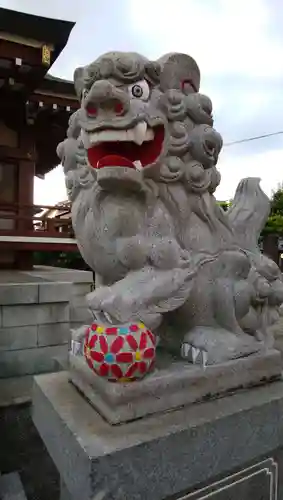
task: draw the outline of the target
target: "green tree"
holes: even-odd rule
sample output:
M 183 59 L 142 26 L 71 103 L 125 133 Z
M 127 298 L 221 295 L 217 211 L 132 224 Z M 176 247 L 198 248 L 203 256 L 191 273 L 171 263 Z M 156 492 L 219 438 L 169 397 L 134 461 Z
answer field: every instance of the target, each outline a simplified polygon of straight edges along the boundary
M 89 270 L 89 268 L 82 258 L 79 252 L 54 252 L 43 251 L 39 252 L 34 252 L 34 265 L 44 265 L 58 267 L 85 270 Z
M 278 186 L 277 191 L 273 191 L 271 198 L 271 205 L 270 214 L 265 227 L 262 232 L 262 235 L 266 234 L 270 234 L 283 235 L 283 186 L 282 184 Z
M 231 205 L 231 201 L 217 201 L 218 205 L 221 206 L 222 209 L 226 212 L 228 210 Z

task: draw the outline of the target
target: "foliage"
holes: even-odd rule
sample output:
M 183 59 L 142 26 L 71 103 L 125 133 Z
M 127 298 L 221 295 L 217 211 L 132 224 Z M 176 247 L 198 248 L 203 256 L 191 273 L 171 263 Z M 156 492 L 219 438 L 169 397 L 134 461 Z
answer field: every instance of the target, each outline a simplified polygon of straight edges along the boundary
M 283 184 L 278 186 L 277 190 L 272 193 L 271 201 L 270 199 L 271 205 L 270 216 L 269 216 L 266 224 L 262 232 L 262 236 L 269 234 L 274 234 L 279 236 L 283 235 Z M 232 201 L 217 201 L 218 205 L 222 207 L 225 212 L 231 207 Z
M 271 214 L 274 215 L 279 215 L 277 214 L 283 215 L 283 187 L 281 184 L 276 191 L 273 191 L 271 199 Z
M 270 215 L 264 228 L 262 232 L 263 235 L 268 234 L 270 234 L 283 235 L 283 215 L 277 214 L 273 215 Z
M 219 201 L 217 202 L 218 204 L 225 212 L 229 210 L 227 209 L 229 209 L 231 205 L 231 201 Z
M 86 270 L 90 270 L 86 264 L 83 260 L 79 252 L 67 252 L 69 253 L 61 252 L 53 252 L 44 251 L 40 252 L 34 252 L 34 265 L 42 265 L 58 267 L 73 269 Z
M 283 185 L 279 185 L 277 190 L 272 193 L 270 215 L 264 228 L 262 232 L 262 235 L 268 234 L 283 235 Z

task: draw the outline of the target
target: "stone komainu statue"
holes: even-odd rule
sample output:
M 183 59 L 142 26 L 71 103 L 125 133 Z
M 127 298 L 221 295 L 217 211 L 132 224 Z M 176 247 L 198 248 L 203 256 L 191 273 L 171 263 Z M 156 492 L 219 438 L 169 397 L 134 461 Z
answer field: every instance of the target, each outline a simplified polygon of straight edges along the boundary
M 244 179 L 239 184 L 232 207 L 225 213 L 217 203 L 213 193 L 221 180 L 216 166 L 222 143 L 221 135 L 213 128 L 212 104 L 209 98 L 199 93 L 200 71 L 195 61 L 188 55 L 177 53 L 167 54 L 155 63 L 136 53 L 111 52 L 100 57 L 88 66 L 76 69 L 74 77 L 76 91 L 81 103 L 80 109 L 71 116 L 66 140 L 57 147 L 64 168 L 67 189 L 72 205 L 73 226 L 80 251 L 85 261 L 96 272 L 96 290 L 86 298 L 93 312 L 102 312 L 106 318 L 116 324 L 139 319 L 157 334 L 164 347 L 180 353 L 181 346 L 188 345 L 206 354 L 206 361 L 211 364 L 255 353 L 273 345 L 268 327 L 278 319 L 278 311 L 283 298 L 283 286 L 281 274 L 276 264 L 260 253 L 256 242 L 269 212 L 269 200 L 259 186 L 260 179 Z

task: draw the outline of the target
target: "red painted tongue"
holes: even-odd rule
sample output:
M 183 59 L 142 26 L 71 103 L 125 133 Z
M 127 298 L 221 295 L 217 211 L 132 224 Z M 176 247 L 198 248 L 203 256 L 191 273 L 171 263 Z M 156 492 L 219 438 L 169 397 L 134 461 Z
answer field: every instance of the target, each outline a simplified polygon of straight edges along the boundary
M 116 155 L 109 155 L 102 157 L 97 163 L 96 168 L 99 169 L 106 167 L 110 167 L 112 166 L 133 168 L 135 169 L 133 162 L 126 158 L 122 156 Z

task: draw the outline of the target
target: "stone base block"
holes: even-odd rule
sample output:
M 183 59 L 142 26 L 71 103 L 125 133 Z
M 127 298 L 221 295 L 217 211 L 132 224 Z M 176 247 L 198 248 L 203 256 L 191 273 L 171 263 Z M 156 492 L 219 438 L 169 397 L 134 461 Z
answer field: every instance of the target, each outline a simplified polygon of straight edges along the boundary
M 0 379 L 0 407 L 6 407 L 14 405 L 19 405 L 29 403 L 31 402 L 33 381 L 33 375 L 28 375 L 26 376 Z
M 86 397 L 100 414 L 112 424 L 117 424 L 137 419 L 147 415 L 170 410 L 196 402 L 218 397 L 234 391 L 265 383 L 266 381 L 281 378 L 282 363 L 280 353 L 273 349 L 263 354 L 257 354 L 216 365 L 212 365 L 205 368 L 182 361 L 173 362 L 162 355 L 157 359 L 157 368 L 155 372 L 141 381 L 126 384 L 122 383 L 111 383 L 95 375 L 87 365 L 83 356 L 70 354 L 70 368 L 69 377 L 72 382 Z
M 36 376 L 33 397 L 33 416 L 34 422 L 60 474 L 64 490 L 61 497 L 85 500 L 205 500 L 283 500 L 283 382 L 279 381 L 212 401 L 204 402 L 173 411 L 151 416 L 119 426 L 110 426 L 68 381 L 68 373 L 62 373 Z
M 0 353 L 0 380 L 3 379 L 36 374 L 55 371 L 59 369 L 58 364 L 58 358 L 65 359 L 66 364 L 68 357 L 68 344 L 63 345 L 42 347 L 31 349 L 18 350 L 2 351 Z
M 26 500 L 26 496 L 23 488 L 19 474 L 16 472 L 14 472 L 9 474 L 5 474 L 0 477 L 0 496 L 1 500 Z

